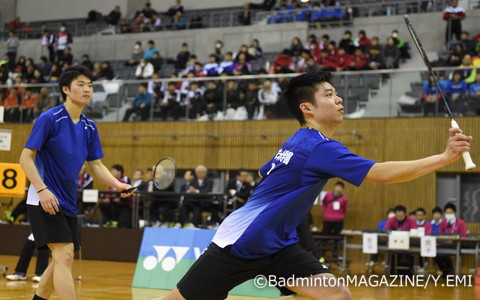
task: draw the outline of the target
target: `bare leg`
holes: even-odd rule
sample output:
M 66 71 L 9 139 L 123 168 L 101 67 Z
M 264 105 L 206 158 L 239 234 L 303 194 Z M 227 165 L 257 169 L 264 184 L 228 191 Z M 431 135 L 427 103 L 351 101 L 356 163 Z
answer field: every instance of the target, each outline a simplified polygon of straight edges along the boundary
M 77 299 L 72 273 L 72 267 L 74 256 L 74 251 L 73 243 L 53 243 L 48 245 L 51 250 L 52 254 L 53 274 L 53 283 L 55 290 L 59 296 L 63 300 L 75 300 Z
M 178 289 L 179 288 L 174 288 L 169 295 L 151 299 L 152 300 L 186 300 L 180 293 Z
M 54 290 L 53 277 L 53 262 L 51 262 L 45 270 L 42 276 L 37 290 L 36 295 L 45 299 L 51 298 L 50 297 Z
M 289 286 L 288 288 L 296 293 L 307 297 L 314 300 L 352 300 L 353 298 L 347 286 L 325 286 L 318 284 L 314 286 Z M 310 277 L 311 278 L 319 277 L 325 279 L 317 282 L 324 282 L 329 283 L 328 279 L 332 278 L 331 283 L 336 283 L 337 281 L 332 279 L 336 277 L 328 272 L 324 274 L 320 274 Z M 316 282 L 312 280 L 308 282 Z

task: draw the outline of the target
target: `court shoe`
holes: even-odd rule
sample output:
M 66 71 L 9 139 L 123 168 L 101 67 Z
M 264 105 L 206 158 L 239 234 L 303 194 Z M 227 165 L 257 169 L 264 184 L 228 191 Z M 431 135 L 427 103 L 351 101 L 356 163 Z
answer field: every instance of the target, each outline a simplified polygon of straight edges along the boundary
M 40 282 L 41 278 L 42 277 L 37 275 L 33 277 L 32 276 L 32 281 L 36 282 Z
M 20 273 L 13 273 L 15 274 L 8 275 L 5 277 L 9 280 L 14 281 L 23 281 L 27 279 L 26 274 Z

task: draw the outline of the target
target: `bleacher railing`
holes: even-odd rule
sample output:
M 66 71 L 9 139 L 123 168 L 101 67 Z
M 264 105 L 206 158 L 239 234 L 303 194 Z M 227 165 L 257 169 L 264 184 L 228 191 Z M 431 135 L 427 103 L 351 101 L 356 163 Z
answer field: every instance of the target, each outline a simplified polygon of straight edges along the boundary
M 171 120 L 194 121 L 251 120 L 292 118 L 281 95 L 287 85 L 288 79 L 300 74 L 285 74 L 187 78 L 178 79 L 170 78 L 151 80 L 127 80 L 95 81 L 92 101 L 83 109 L 86 116 L 98 122 L 121 122 L 128 108 L 137 94 L 140 84 L 147 84 L 149 91 L 155 91 L 147 116 L 143 121 L 156 121 Z M 427 68 L 416 68 L 414 69 L 393 69 L 383 70 L 334 72 L 332 83 L 343 102 L 347 118 L 419 116 L 445 116 L 442 101 L 427 103 L 423 98 L 428 78 Z M 454 113 L 458 115 L 475 116 L 480 114 L 480 83 L 472 83 L 454 102 L 448 89 L 450 79 L 454 71 L 459 70 L 464 74 L 477 71 L 478 67 L 443 67 L 434 69 L 445 93 L 454 106 Z M 45 84 L 4 85 L 0 88 L 20 87 L 22 92 L 18 99 L 21 107 L 26 88 L 37 88 L 46 87 L 50 94 L 54 98 L 57 105 L 62 103 L 58 87 L 55 83 Z M 208 93 L 216 95 L 215 108 L 206 108 L 205 91 L 194 91 L 193 81 L 208 87 L 208 82 L 215 82 L 216 86 Z M 267 79 L 273 81 L 272 90 L 277 89 L 276 100 L 270 103 L 261 101 L 260 90 Z M 12 111 L 5 107 L 5 121 L 20 123 L 25 122 L 24 111 L 15 111 L 16 118 L 12 119 Z M 165 88 L 171 82 L 175 83 L 175 97 L 165 97 Z M 127 121 L 142 121 L 141 113 L 136 112 Z M 232 96 L 241 95 L 243 101 Z M 227 88 L 231 80 L 233 88 Z

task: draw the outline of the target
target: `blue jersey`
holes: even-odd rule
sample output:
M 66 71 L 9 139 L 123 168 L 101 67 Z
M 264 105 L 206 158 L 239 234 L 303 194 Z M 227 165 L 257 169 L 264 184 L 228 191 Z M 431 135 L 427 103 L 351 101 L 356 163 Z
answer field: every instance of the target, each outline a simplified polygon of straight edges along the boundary
M 100 142 L 96 125 L 82 114 L 78 123 L 73 122 L 64 105 L 60 105 L 49 110 L 41 114 L 35 122 L 29 137 L 24 148 L 36 149 L 38 151 L 34 161 L 40 176 L 48 188 L 57 198 L 64 213 L 69 216 L 75 216 L 77 212 L 77 185 L 78 175 L 85 160 L 90 161 L 96 160 L 103 157 L 103 153 Z M 39 199 L 35 188 L 31 186 L 28 193 L 27 204 L 35 205 L 39 205 Z
M 263 178 L 254 192 L 244 206 L 234 212 L 224 220 L 213 239 L 214 243 L 223 248 L 232 244 L 231 254 L 241 257 L 248 258 L 262 257 L 279 251 L 289 245 L 296 243 L 298 239 L 296 228 L 305 218 L 315 200 L 328 180 L 334 177 L 339 177 L 355 185 L 359 186 L 375 161 L 365 159 L 353 154 L 344 146 L 338 142 L 325 137 L 319 132 L 315 130 L 302 128 L 286 141 L 276 155 L 259 170 Z
M 480 83 L 472 83 L 470 86 L 470 94 L 474 95 L 479 94 L 480 94 Z

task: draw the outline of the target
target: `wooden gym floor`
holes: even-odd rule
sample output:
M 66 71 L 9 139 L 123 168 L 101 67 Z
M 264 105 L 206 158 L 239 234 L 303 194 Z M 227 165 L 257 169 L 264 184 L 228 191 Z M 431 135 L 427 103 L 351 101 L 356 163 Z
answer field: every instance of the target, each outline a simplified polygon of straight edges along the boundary
M 148 289 L 132 288 L 131 284 L 135 267 L 134 263 L 103 261 L 83 260 L 81 268 L 82 279 L 75 281 L 79 300 L 111 300 L 115 299 L 124 300 L 146 300 L 156 296 L 165 295 L 168 291 Z M 412 298 L 442 300 L 458 299 L 467 300 L 480 299 L 480 285 L 471 287 L 436 287 L 430 286 L 425 289 L 417 287 L 349 287 L 355 300 L 389 299 L 412 300 Z M 19 300 L 31 300 L 38 284 L 30 281 L 32 275 L 34 271 L 36 257 L 33 257 L 28 271 L 29 281 L 9 281 L 0 276 L 0 300 L 14 299 Z M 0 255 L 0 265 L 9 266 L 8 274 L 13 273 L 18 257 L 16 256 Z M 266 298 L 231 296 L 227 300 L 265 300 Z M 75 277 L 80 276 L 80 262 L 75 261 L 73 272 Z M 359 273 L 361 268 L 360 264 L 353 266 L 354 274 Z M 303 297 L 293 297 L 290 299 L 307 299 Z M 60 299 L 55 294 L 51 299 Z M 440 285 L 446 281 L 438 281 Z

